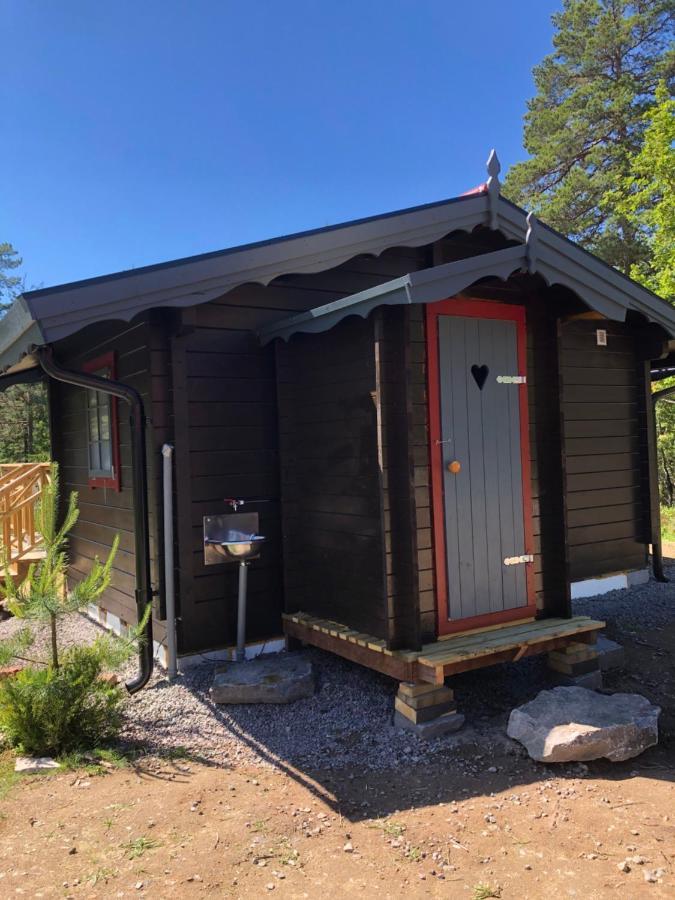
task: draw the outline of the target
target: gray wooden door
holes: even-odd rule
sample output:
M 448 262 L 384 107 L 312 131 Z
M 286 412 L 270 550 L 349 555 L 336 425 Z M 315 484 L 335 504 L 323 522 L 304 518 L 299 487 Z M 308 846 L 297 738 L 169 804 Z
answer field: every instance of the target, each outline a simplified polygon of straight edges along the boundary
M 517 384 L 498 381 L 498 376 L 518 376 L 517 324 L 513 321 L 442 315 L 438 318 L 441 445 L 444 477 L 444 503 L 449 619 L 454 620 L 505 612 L 528 604 L 525 563 L 505 564 L 504 560 L 525 555 L 519 389 Z M 447 469 L 451 462 L 458 462 L 461 468 L 455 474 Z

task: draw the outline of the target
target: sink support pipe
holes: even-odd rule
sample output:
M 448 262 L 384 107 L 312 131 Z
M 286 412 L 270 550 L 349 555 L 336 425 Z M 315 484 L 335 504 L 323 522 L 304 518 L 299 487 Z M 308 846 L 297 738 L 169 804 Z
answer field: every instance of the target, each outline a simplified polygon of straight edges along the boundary
M 167 648 L 167 667 L 168 677 L 171 682 L 177 677 L 177 647 L 174 572 L 174 540 L 173 517 L 173 470 L 172 461 L 174 446 L 169 443 L 165 443 L 162 448 L 163 464 L 163 520 L 164 542 L 164 566 Z
M 146 457 L 145 428 L 145 416 L 142 397 L 133 387 L 118 381 L 91 374 L 64 368 L 54 360 L 51 348 L 42 347 L 37 352 L 39 363 L 48 376 L 58 381 L 107 394 L 125 401 L 130 408 L 135 553 L 136 585 L 135 593 L 138 621 L 142 621 L 148 605 L 152 603 L 152 593 L 150 567 Z M 134 679 L 126 684 L 127 691 L 133 695 L 148 683 L 153 670 L 153 638 L 152 615 L 149 615 L 139 646 L 139 673 Z

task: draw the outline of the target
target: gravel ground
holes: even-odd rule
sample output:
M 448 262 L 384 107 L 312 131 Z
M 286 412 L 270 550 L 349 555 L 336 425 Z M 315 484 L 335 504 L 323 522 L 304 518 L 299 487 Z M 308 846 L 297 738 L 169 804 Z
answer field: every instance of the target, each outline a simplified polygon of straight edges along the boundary
M 550 683 L 544 657 L 532 657 L 516 665 L 498 666 L 460 675 L 454 680 L 459 706 L 467 717 L 467 726 L 457 735 L 427 743 L 392 727 L 391 720 L 396 682 L 322 651 L 306 649 L 314 667 L 317 688 L 314 697 L 288 706 L 245 705 L 219 708 L 208 699 L 214 663 L 195 666 L 171 685 L 159 668 L 148 687 L 126 701 L 126 723 L 122 738 L 150 752 L 186 751 L 214 764 L 227 765 L 297 766 L 315 771 L 354 765 L 362 769 L 384 769 L 411 762 L 430 762 L 479 739 L 488 753 L 490 745 L 516 753 L 520 751 L 505 738 L 505 722 L 512 707 L 525 702 Z M 658 584 L 652 580 L 647 584 L 574 603 L 574 612 L 607 620 L 609 635 L 615 638 L 638 629 L 657 628 L 675 620 L 675 584 Z M 93 639 L 102 629 L 85 617 L 73 616 L 62 624 L 62 644 Z M 0 637 L 8 636 L 22 625 L 15 619 L 0 621 Z M 30 655 L 47 650 L 49 634 L 43 629 Z M 126 676 L 136 670 L 133 662 Z M 675 567 L 669 573 L 675 580 Z

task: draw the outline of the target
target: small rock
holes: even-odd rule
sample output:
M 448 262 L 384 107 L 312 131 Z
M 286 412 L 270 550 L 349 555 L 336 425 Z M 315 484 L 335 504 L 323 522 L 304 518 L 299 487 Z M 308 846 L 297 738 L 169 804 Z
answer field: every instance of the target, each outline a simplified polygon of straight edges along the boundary
M 137 890 L 141 890 L 143 888 L 144 884 L 144 882 L 142 881 L 138 881 L 135 885 L 135 889 Z
M 268 891 L 272 891 L 275 890 L 276 885 L 272 882 L 268 882 L 270 883 L 267 883 L 266 888 Z
M 627 873 L 631 871 L 631 870 L 630 866 L 626 860 L 623 861 L 617 864 L 617 867 L 620 872 Z
M 665 873 L 665 871 L 662 867 L 654 870 L 648 869 L 644 870 L 643 875 L 645 881 L 649 883 L 655 883 L 659 882 Z
M 494 766 L 492 766 L 487 769 L 488 773 L 492 773 L 493 774 L 498 772 L 498 768 Z
M 62 767 L 59 763 L 51 757 L 40 757 L 18 756 L 15 762 L 15 772 L 26 774 L 33 774 L 51 770 Z
M 346 853 L 352 853 L 354 852 L 354 848 L 351 842 L 347 841 L 344 845 L 342 850 Z

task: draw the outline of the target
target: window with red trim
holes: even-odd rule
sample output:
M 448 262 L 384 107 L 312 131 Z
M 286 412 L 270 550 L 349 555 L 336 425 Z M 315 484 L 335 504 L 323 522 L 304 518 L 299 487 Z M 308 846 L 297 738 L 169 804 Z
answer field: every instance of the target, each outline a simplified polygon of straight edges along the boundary
M 86 390 L 86 417 L 88 460 L 88 482 L 90 487 L 104 487 L 120 491 L 119 441 L 117 399 L 101 391 Z M 116 378 L 114 353 L 110 352 L 86 362 L 83 366 L 83 371 L 106 378 Z

